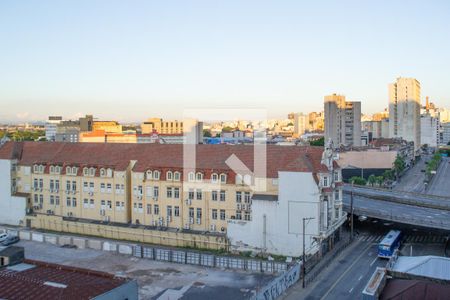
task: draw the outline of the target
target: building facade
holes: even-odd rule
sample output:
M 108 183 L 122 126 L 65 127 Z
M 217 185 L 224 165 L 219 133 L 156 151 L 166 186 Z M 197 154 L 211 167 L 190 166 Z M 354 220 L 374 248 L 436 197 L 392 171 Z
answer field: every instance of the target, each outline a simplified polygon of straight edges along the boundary
M 55 141 L 57 130 L 57 125 L 62 121 L 62 117 L 60 116 L 49 116 L 48 119 L 45 124 L 45 136 L 47 141 Z
M 421 145 L 420 136 L 421 138 L 420 127 L 420 82 L 413 78 L 406 78 L 398 77 L 395 83 L 389 84 L 389 138 L 401 138 L 407 141 L 414 142 L 414 145 L 417 156 Z
M 309 125 L 309 116 L 302 113 L 297 113 L 295 114 L 294 115 L 294 137 L 297 138 L 298 138 L 305 134 L 305 133 L 308 129 Z
M 421 116 L 420 120 L 421 124 L 420 130 L 421 134 L 421 144 L 436 148 L 440 143 L 440 132 L 441 128 L 439 120 L 440 119 L 427 114 Z
M 260 210 L 254 210 L 254 201 L 259 201 L 265 197 L 280 199 L 279 214 L 289 214 L 289 208 L 281 204 L 290 201 L 298 202 L 295 209 L 301 211 L 308 207 L 309 212 L 317 216 L 318 228 L 337 229 L 345 218 L 342 208 L 340 185 L 340 170 L 335 164 L 330 172 L 321 156 L 324 149 L 315 147 L 278 146 L 268 145 L 266 175 L 258 177 L 246 170 L 232 170 L 226 163 L 227 159 L 234 155 L 253 171 L 253 147 L 244 145 L 196 145 L 196 169 L 183 169 L 183 145 L 167 144 L 48 143 L 28 142 L 17 143 L 9 142 L 0 148 L 0 160 L 15 163 L 16 167 L 14 174 L 6 167 L 1 171 L 13 175 L 5 180 L 1 193 L 9 196 L 6 202 L 1 198 L 2 205 L 10 205 L 14 194 L 10 189 L 14 183 L 14 192 L 22 195 L 22 207 L 14 208 L 18 214 L 15 219 L 8 222 L 22 223 L 25 212 L 42 217 L 56 217 L 148 226 L 152 228 L 165 228 L 202 234 L 206 232 L 227 235 L 230 222 L 235 221 L 251 223 L 254 218 L 261 220 Z M 299 255 L 298 249 L 290 248 L 267 248 L 267 252 L 287 255 Z M 287 227 L 274 228 L 273 234 L 288 236 Z M 287 192 L 290 184 L 301 186 L 314 194 L 299 190 Z M 311 207 L 301 199 L 309 198 L 317 203 Z M 255 195 L 254 186 L 264 186 Z M 327 205 L 323 204 L 323 199 L 327 199 Z M 305 182 L 301 182 L 305 178 L 311 178 Z
M 333 95 L 325 96 L 324 100 L 325 100 L 324 106 L 325 110 L 325 140 L 327 141 L 332 140 L 335 147 L 346 146 L 361 146 L 361 102 L 352 102 L 346 101 L 345 96 L 334 94 Z

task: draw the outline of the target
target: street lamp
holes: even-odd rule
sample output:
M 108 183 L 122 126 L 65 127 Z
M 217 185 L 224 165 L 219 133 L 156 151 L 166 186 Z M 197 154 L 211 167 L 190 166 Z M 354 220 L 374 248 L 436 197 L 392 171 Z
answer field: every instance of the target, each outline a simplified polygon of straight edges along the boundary
M 306 223 L 305 223 L 308 219 L 308 221 L 314 219 L 313 217 L 309 217 L 307 218 L 302 218 L 303 232 L 302 231 L 303 237 L 303 254 L 302 273 L 302 287 L 305 288 L 305 279 L 306 269 L 305 264 L 306 260 L 305 247 L 305 231 Z

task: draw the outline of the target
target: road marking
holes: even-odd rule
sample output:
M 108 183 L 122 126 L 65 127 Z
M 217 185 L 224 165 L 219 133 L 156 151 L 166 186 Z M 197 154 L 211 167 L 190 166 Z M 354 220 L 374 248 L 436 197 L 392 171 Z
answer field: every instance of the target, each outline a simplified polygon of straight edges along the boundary
M 349 293 L 353 293 L 352 292 L 354 288 L 353 286 L 349 291 Z
M 363 275 L 361 275 L 358 280 L 359 282 L 363 277 Z
M 370 263 L 370 267 L 371 266 L 377 261 L 378 257 L 374 257 L 376 258 Z
M 352 268 L 359 260 L 364 254 L 372 245 L 368 245 L 362 252 L 347 269 L 335 282 L 325 294 L 319 299 L 321 300 L 325 299 L 337 285 L 342 279 Z

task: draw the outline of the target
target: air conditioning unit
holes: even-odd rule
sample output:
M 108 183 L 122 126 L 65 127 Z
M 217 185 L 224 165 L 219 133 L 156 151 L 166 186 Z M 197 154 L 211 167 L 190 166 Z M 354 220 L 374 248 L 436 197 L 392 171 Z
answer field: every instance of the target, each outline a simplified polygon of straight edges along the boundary
M 194 224 L 194 219 L 195 218 L 191 217 L 190 217 L 189 221 L 190 219 L 190 224 Z
M 196 220 L 197 224 L 201 224 L 201 218 L 197 218 Z
M 138 195 L 137 198 L 138 200 L 142 200 L 142 195 Z
M 210 225 L 210 231 L 214 231 L 212 232 L 216 231 L 216 226 L 217 225 L 214 224 Z
M 91 196 L 93 196 L 93 192 L 91 192 L 87 193 Z

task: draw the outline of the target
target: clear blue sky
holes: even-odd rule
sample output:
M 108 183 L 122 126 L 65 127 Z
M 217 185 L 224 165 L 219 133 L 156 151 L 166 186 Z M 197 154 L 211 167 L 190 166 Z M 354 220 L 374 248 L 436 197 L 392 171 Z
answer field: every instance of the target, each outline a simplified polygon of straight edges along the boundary
M 183 108 L 268 108 L 272 117 L 284 116 L 289 112 L 322 110 L 323 96 L 335 92 L 345 94 L 349 99 L 362 101 L 363 112 L 371 113 L 387 107 L 387 84 L 399 76 L 415 77 L 422 83 L 422 96 L 429 95 L 438 105 L 450 107 L 450 1 L 233 1 L 229 0 L 181 1 L 44 1 L 11 1 L 0 1 L 0 121 L 45 119 L 48 114 L 58 114 L 69 117 L 87 113 L 103 118 L 136 121 L 153 116 L 172 118 L 181 117 Z

